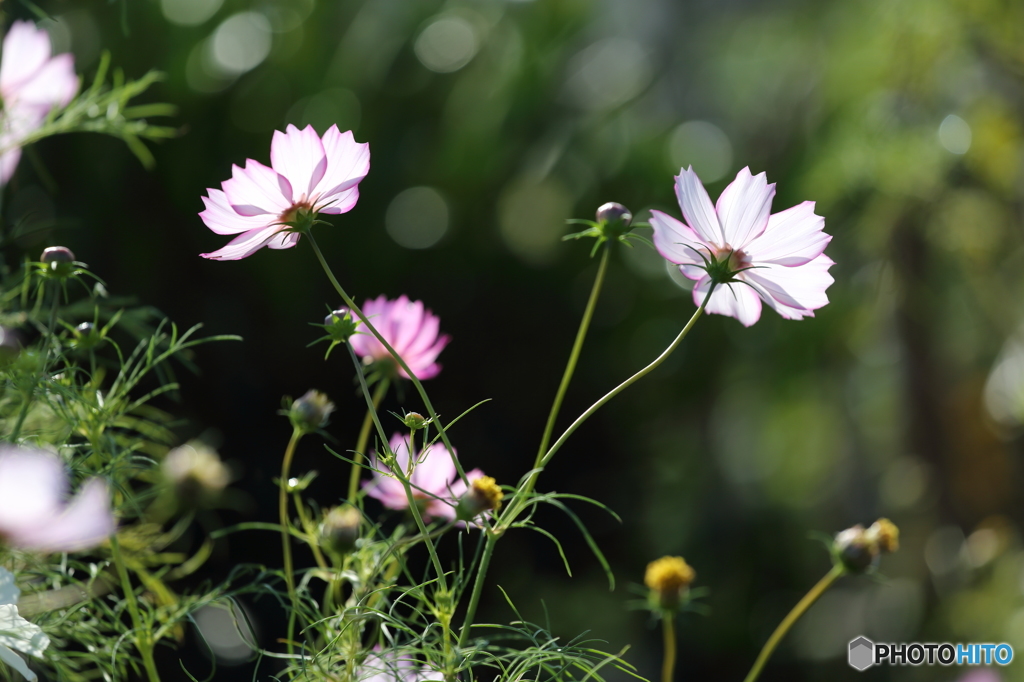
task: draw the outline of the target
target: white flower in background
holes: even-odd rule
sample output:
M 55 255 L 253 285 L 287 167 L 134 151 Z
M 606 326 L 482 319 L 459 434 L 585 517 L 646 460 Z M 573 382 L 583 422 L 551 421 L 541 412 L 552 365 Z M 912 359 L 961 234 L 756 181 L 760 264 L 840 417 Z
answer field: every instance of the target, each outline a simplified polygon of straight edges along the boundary
M 28 667 L 23 659 L 14 650 L 40 658 L 50 643 L 48 636 L 36 625 L 21 617 L 16 606 L 21 591 L 16 587 L 14 575 L 5 569 L 0 568 L 0 660 L 23 675 L 29 682 L 36 682 L 37 676 Z
M 63 461 L 56 455 L 43 450 L 0 444 L 0 544 L 36 552 L 58 552 L 83 550 L 96 546 L 114 532 L 116 524 L 110 505 L 110 496 L 106 483 L 100 479 L 88 480 L 72 500 L 65 502 L 68 483 Z
M 25 137 L 40 127 L 53 107 L 65 107 L 74 97 L 80 87 L 74 71 L 73 56 L 67 53 L 51 57 L 51 42 L 47 33 L 30 22 L 16 21 L 10 28 L 4 38 L 0 66 L 0 97 L 3 109 L 0 118 L 0 186 L 6 184 L 14 172 L 21 155 L 21 144 Z

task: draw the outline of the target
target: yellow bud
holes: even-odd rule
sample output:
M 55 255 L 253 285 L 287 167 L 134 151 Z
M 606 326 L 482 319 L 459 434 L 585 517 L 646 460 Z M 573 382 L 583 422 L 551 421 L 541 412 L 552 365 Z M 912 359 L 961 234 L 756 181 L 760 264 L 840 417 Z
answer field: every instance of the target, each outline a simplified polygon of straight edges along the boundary
M 678 608 L 680 600 L 694 580 L 696 576 L 694 569 L 688 565 L 682 557 L 665 556 L 648 564 L 645 575 L 645 585 L 652 590 L 652 598 L 661 608 L 670 609 Z

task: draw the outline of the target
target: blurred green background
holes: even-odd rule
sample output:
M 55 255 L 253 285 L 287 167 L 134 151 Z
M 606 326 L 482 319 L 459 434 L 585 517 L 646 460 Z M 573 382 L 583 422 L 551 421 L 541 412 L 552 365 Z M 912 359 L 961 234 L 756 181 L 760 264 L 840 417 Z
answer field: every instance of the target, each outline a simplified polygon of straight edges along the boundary
M 356 208 L 316 233 L 339 278 L 358 299 L 405 293 L 432 308 L 454 340 L 441 356 L 445 371 L 427 384 L 438 410 L 449 419 L 484 397 L 493 399 L 451 432 L 462 461 L 511 484 L 529 467 L 595 271 L 586 243 L 560 242 L 569 217 L 590 217 L 603 201 L 622 201 L 642 220 L 654 206 L 678 216 L 671 176 L 692 163 L 714 198 L 744 165 L 778 183 L 776 210 L 814 199 L 833 239 L 831 303 L 812 320 L 787 322 L 768 309 L 751 330 L 730 318 L 704 318 L 670 361 L 598 414 L 556 458 L 539 487 L 595 497 L 622 514 L 622 525 L 592 509 L 578 509 L 612 562 L 620 585 L 613 593 L 572 523 L 552 510 L 539 519 L 565 543 L 575 575 L 570 579 L 543 537 L 512 533 L 499 544 L 492 575 L 526 615 L 571 638 L 585 629 L 654 678 L 660 663 L 660 634 L 646 613 L 625 608 L 648 560 L 680 553 L 696 568 L 711 614 L 683 618 L 678 679 L 741 679 L 776 622 L 829 567 L 825 550 L 809 536 L 889 516 L 903 529 L 902 550 L 883 561 L 883 579 L 845 579 L 796 627 L 762 678 L 769 680 L 954 680 L 964 671 L 937 667 L 850 670 L 845 661 L 846 642 L 860 634 L 878 641 L 1007 641 L 1024 656 L 1021 437 L 1024 408 L 1024 241 L 1021 227 L 1024 106 L 1024 4 L 1016 0 L 592 0 L 137 0 L 117 2 L 40 1 L 58 51 L 73 51 L 79 72 L 91 75 L 104 48 L 131 77 L 156 68 L 168 76 L 148 97 L 177 104 L 180 137 L 154 147 L 157 167 L 145 172 L 119 141 L 84 134 L 45 140 L 7 188 L 2 218 L 51 228 L 10 248 L 33 256 L 45 245 L 67 244 L 118 292 L 135 294 L 186 326 L 202 321 L 209 333 L 240 333 L 246 341 L 200 348 L 201 377 L 183 377 L 181 437 L 205 433 L 234 464 L 252 505 L 223 513 L 223 522 L 274 517 L 275 474 L 290 428 L 276 413 L 282 395 L 324 389 L 340 407 L 329 430 L 343 448 L 352 448 L 362 411 L 345 356 L 305 348 L 334 297 L 307 244 L 226 264 L 197 257 L 224 244 L 199 221 L 200 196 L 250 157 L 268 163 L 271 132 L 289 123 L 350 129 L 371 147 L 371 170 Z M 618 249 L 560 425 L 659 353 L 693 312 L 690 294 L 651 249 Z M 308 438 L 295 467 L 320 471 L 311 493 L 326 506 L 343 495 L 346 468 Z M 279 565 L 276 544 L 235 535 L 205 568 L 214 579 L 244 560 Z M 282 628 L 272 604 L 249 604 L 267 647 Z M 484 595 L 484 618 L 502 623 L 514 617 L 496 587 Z M 30 4 L 7 0 L 8 18 L 34 16 Z M 411 391 L 386 409 L 421 407 Z M 1020 663 L 1001 671 L 1004 680 L 1024 680 Z M 217 675 L 252 680 L 251 665 Z M 194 645 L 189 669 L 206 669 Z

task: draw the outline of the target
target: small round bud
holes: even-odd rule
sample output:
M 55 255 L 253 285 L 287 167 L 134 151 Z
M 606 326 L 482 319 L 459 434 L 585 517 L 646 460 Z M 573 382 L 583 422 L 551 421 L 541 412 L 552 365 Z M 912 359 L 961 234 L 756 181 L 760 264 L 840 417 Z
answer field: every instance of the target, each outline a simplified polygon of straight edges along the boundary
M 456 517 L 463 521 L 469 521 L 485 511 L 495 511 L 500 509 L 504 494 L 492 476 L 481 476 L 471 481 L 468 491 L 460 498 L 456 507 Z
M 338 554 L 344 554 L 352 550 L 360 536 L 362 517 L 358 509 L 350 505 L 344 505 L 332 509 L 326 515 L 320 527 L 320 537 L 321 545 L 329 551 Z
M 876 566 L 878 557 L 878 549 L 877 544 L 872 542 L 863 526 L 859 524 L 838 533 L 835 537 L 833 548 L 834 554 L 847 570 L 852 573 L 862 573 Z
M 353 319 L 351 312 L 346 308 L 341 308 L 328 314 L 324 321 L 325 328 L 333 341 L 343 343 L 356 333 L 360 321 Z
M 645 585 L 651 590 L 650 597 L 652 604 L 661 609 L 672 610 L 678 609 L 684 596 L 688 591 L 696 576 L 694 569 L 688 565 L 682 557 L 665 556 L 648 564 L 645 574 Z
M 408 412 L 403 418 L 403 424 L 411 430 L 415 431 L 423 429 L 431 420 L 424 417 L 420 413 L 414 412 Z
M 899 529 L 889 520 L 885 518 L 880 518 L 867 529 L 866 533 L 868 537 L 878 548 L 881 553 L 892 553 L 898 550 L 899 546 Z
M 60 246 L 55 246 L 44 249 L 40 257 L 40 262 L 52 267 L 55 264 L 69 264 L 75 262 L 75 256 L 71 250 L 66 247 Z
M 330 414 L 335 409 L 335 405 L 322 393 L 311 389 L 301 397 L 293 401 L 288 411 L 288 415 L 294 427 L 305 433 L 312 433 L 326 425 Z
M 45 248 L 40 257 L 40 261 L 46 269 L 46 273 L 61 278 L 65 278 L 73 274 L 75 267 L 75 256 L 71 250 L 66 247 L 59 246 Z
M 200 442 L 194 441 L 173 449 L 168 453 L 161 464 L 161 471 L 164 477 L 173 487 L 180 500 L 190 507 L 215 500 L 229 483 L 231 478 L 230 472 L 213 449 Z
M 596 222 L 610 225 L 621 223 L 623 228 L 628 227 L 633 219 L 632 213 L 624 205 L 614 202 L 609 202 L 604 204 L 597 209 L 596 216 Z
M 96 348 L 103 340 L 102 334 L 96 330 L 95 325 L 90 322 L 83 322 L 74 329 L 75 346 L 82 349 Z

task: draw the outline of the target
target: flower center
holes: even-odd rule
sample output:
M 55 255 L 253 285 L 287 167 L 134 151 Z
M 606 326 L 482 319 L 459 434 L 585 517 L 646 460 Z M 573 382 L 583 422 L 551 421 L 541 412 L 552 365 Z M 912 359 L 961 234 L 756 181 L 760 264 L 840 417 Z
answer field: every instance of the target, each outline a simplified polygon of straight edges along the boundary
M 730 272 L 736 272 L 750 267 L 751 261 L 748 255 L 741 249 L 735 249 L 727 244 L 723 246 L 716 248 L 715 256 L 718 261 L 728 263 L 728 268 Z
M 279 215 L 279 224 L 294 226 L 300 222 L 304 222 L 312 219 L 315 214 L 312 202 L 304 198 L 295 203 Z

